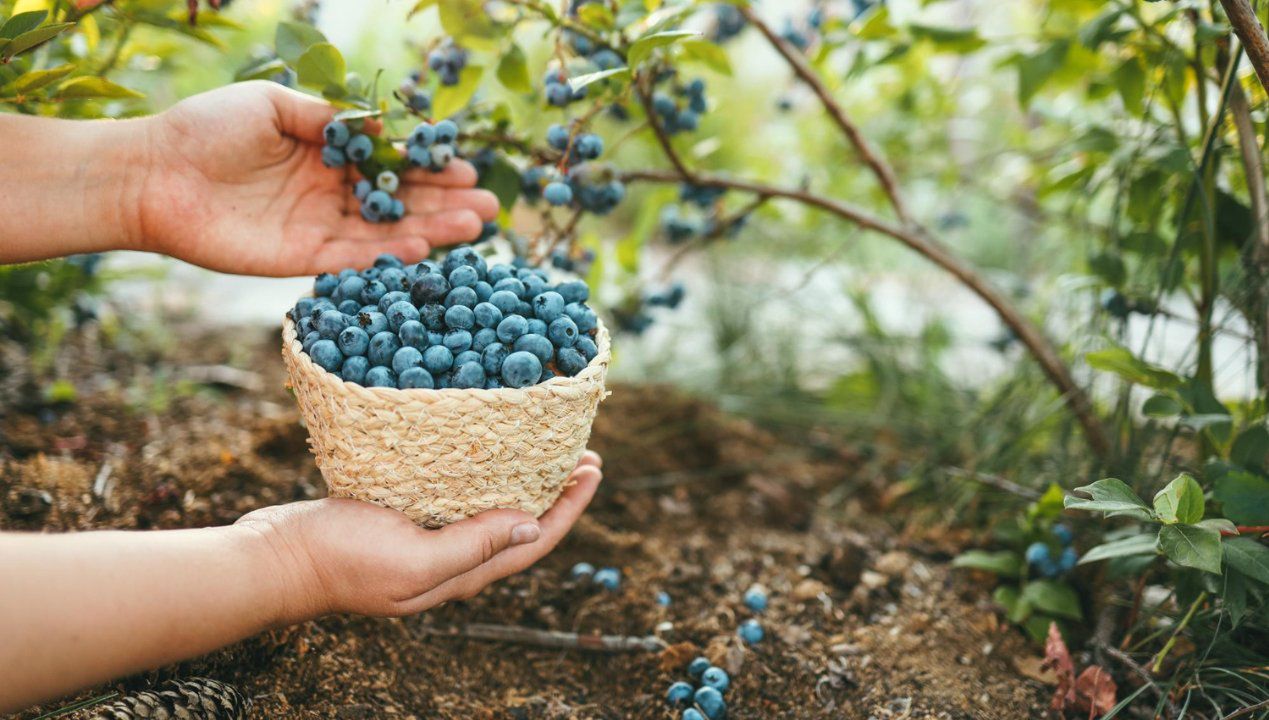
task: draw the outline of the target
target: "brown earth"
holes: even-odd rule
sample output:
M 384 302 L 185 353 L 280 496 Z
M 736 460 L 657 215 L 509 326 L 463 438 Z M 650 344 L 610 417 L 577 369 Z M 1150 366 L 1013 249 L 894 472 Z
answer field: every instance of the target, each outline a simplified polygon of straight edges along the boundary
M 730 718 L 1026 718 L 1043 716 L 1050 689 L 1015 669 L 1034 665 L 1037 651 L 998 618 L 981 583 L 947 568 L 955 543 L 898 531 L 907 523 L 884 504 L 875 485 L 858 481 L 864 460 L 829 434 L 803 431 L 790 437 L 754 425 L 669 388 L 618 386 L 601 410 L 591 446 L 604 453 L 606 480 L 591 510 L 557 552 L 530 571 L 499 583 L 474 599 L 399 621 L 335 616 L 256 638 L 210 656 L 114 683 L 17 716 L 30 719 L 77 699 L 142 689 L 171 676 L 203 675 L 231 683 L 255 699 L 253 718 L 674 718 L 662 696 L 692 656 L 702 651 L 734 677 L 727 695 Z M 254 507 L 323 495 L 323 483 L 309 455 L 272 334 L 243 330 L 228 340 L 183 343 L 173 354 L 97 357 L 76 380 L 78 399 L 56 407 L 23 405 L 13 389 L 0 407 L 0 529 L 177 528 L 229 523 Z M 658 636 L 671 645 L 667 651 L 606 654 L 438 635 L 472 622 L 592 634 Z M 748 616 L 740 595 L 755 582 L 771 590 L 765 642 L 748 649 L 735 638 L 735 627 Z M 622 568 L 623 588 L 613 594 L 567 581 L 568 568 L 582 560 Z M 673 597 L 669 608 L 654 603 L 660 589 Z

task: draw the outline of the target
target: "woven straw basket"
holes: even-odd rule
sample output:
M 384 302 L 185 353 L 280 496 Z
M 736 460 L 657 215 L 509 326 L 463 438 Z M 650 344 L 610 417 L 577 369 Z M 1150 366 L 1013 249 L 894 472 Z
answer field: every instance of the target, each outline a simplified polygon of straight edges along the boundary
M 493 508 L 521 509 L 538 517 L 557 500 L 586 447 L 599 402 L 606 397 L 605 380 L 610 354 L 608 333 L 602 323 L 595 338 L 599 354 L 576 377 L 559 377 L 522 389 L 447 389 L 441 390 L 370 388 L 347 382 L 319 367 L 302 350 L 293 321 L 287 316 L 283 326 L 283 355 L 294 391 L 310 435 L 310 445 L 332 496 L 352 497 L 400 510 L 421 526 L 438 527 Z

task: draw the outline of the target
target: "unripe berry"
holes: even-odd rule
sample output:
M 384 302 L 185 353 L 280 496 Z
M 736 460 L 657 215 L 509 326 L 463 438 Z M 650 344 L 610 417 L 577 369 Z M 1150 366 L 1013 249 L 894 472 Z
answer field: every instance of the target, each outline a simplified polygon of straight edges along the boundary
M 397 192 L 399 185 L 399 179 L 396 173 L 389 170 L 385 170 L 378 175 L 376 179 L 376 185 L 378 189 L 390 194 Z

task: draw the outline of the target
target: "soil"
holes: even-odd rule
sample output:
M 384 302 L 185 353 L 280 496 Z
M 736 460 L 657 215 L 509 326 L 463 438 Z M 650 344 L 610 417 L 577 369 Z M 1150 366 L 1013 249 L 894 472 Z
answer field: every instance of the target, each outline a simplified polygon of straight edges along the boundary
M 401 620 L 335 616 L 254 638 L 209 656 L 113 683 L 16 716 L 29 719 L 78 699 L 143 689 L 170 677 L 207 676 L 232 684 L 254 699 L 253 718 L 675 718 L 662 697 L 690 659 L 701 652 L 730 672 L 729 718 L 1025 718 L 1043 716 L 1052 689 L 1018 670 L 1037 665 L 1037 649 L 996 615 L 982 580 L 947 567 L 956 542 L 901 531 L 906 521 L 863 476 L 861 455 L 824 432 L 767 430 L 667 387 L 616 386 L 597 419 L 591 446 L 604 455 L 606 480 L 589 513 L 556 552 L 530 571 L 498 583 L 474 599 Z M 255 507 L 321 496 L 325 491 L 285 381 L 274 333 L 245 329 L 207 339 L 190 330 L 172 352 L 107 354 L 75 366 L 76 400 L 58 405 L 19 402 L 22 382 L 9 368 L 9 390 L 0 395 L 0 529 L 180 528 L 229 523 Z M 608 654 L 473 639 L 460 633 L 471 622 L 593 634 L 660 637 L 669 649 Z M 755 582 L 771 591 L 771 607 L 760 616 L 768 637 L 752 648 L 737 641 L 734 628 L 749 615 L 740 597 Z M 568 581 L 568 568 L 580 561 L 620 567 L 624 580 L 618 593 Z M 654 602 L 661 589 L 673 598 L 668 608 Z

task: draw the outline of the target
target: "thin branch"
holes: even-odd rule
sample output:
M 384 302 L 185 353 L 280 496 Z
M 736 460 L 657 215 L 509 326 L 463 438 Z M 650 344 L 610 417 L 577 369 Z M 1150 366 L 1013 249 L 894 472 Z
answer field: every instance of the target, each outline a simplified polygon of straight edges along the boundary
M 694 184 L 698 184 L 695 179 L 696 175 L 685 163 L 673 146 L 666 130 L 660 122 L 652 101 L 651 92 L 643 78 L 635 78 L 635 92 L 645 112 L 648 124 L 653 130 L 655 136 L 664 153 L 676 170 L 680 179 Z
M 639 637 L 610 635 L 586 635 L 570 632 L 540 630 L 518 626 L 473 623 L 468 625 L 445 627 L 421 626 L 416 629 L 424 635 L 440 637 L 451 637 L 531 645 L 543 647 L 610 653 L 631 652 L 659 652 L 665 649 L 667 643 L 654 636 Z
M 1097 649 L 1121 663 L 1144 681 L 1161 700 L 1166 703 L 1170 713 L 1169 717 L 1177 717 L 1177 709 L 1174 703 L 1168 698 L 1166 693 L 1160 688 L 1148 671 L 1125 652 L 1106 643 L 1097 643 Z
M 1264 700 L 1253 705 L 1244 707 L 1228 715 L 1224 716 L 1223 720 L 1233 720 L 1248 716 L 1259 710 L 1269 708 L 1269 700 Z
M 1263 88 L 1269 93 L 1269 36 L 1259 21 L 1249 0 L 1219 0 L 1251 63 Z
M 831 94 L 815 71 L 808 65 L 803 55 L 775 32 L 766 22 L 759 18 L 750 5 L 740 5 L 739 10 L 745 17 L 767 40 L 772 46 L 788 63 L 798 77 L 813 90 L 829 114 L 876 177 L 894 209 L 899 221 L 906 226 L 915 224 L 900 193 L 893 169 L 884 161 L 863 136 L 857 125 L 852 121 Z

